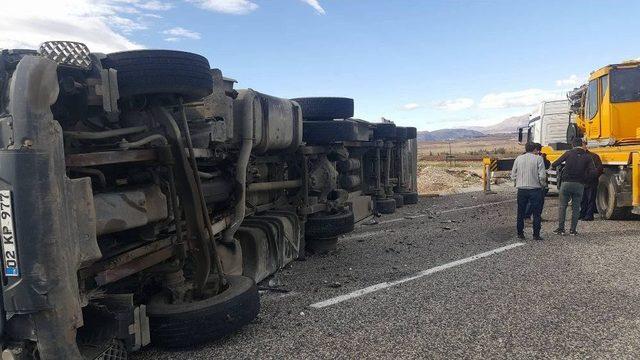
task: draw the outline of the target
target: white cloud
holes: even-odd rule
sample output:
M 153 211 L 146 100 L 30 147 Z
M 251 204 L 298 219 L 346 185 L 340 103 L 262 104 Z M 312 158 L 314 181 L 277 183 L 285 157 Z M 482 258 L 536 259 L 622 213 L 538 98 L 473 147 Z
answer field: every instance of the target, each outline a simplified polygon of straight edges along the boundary
M 496 93 L 491 93 L 484 96 L 479 103 L 479 107 L 485 109 L 496 109 L 520 107 L 528 107 L 537 106 L 542 101 L 547 100 L 562 99 L 566 95 L 561 91 L 553 91 L 538 89 L 528 89 L 519 91 Z
M 109 23 L 112 27 L 117 29 L 125 33 L 130 33 L 137 30 L 143 30 L 147 29 L 147 25 L 139 21 L 135 21 L 129 18 L 118 16 L 110 16 L 109 19 Z
M 401 106 L 402 111 L 403 110 L 405 110 L 409 111 L 417 109 L 423 106 L 419 105 L 421 104 L 413 103 L 408 103 Z
M 318 0 L 300 0 L 303 2 L 314 8 L 317 12 L 318 14 L 322 14 L 322 15 L 326 14 L 326 12 L 322 6 L 320 4 Z
M 136 6 L 142 9 L 153 11 L 165 11 L 170 9 L 173 8 L 173 4 L 169 3 L 165 3 L 157 0 L 153 0 L 149 1 L 140 3 L 136 3 L 135 7 Z
M 556 86 L 566 88 L 573 88 L 581 85 L 584 82 L 580 79 L 579 79 L 577 75 L 573 74 L 568 77 L 568 78 L 564 79 L 556 80 Z
M 36 48 L 40 43 L 50 40 L 63 40 L 78 41 L 87 44 L 92 51 L 101 52 L 109 52 L 139 48 L 143 46 L 130 40 L 125 36 L 128 32 L 146 29 L 147 25 L 140 19 L 143 15 L 136 7 L 143 3 L 136 0 L 62 0 L 50 1 L 46 0 L 26 1 L 4 1 L 0 14 L 0 48 Z
M 197 40 L 201 38 L 201 34 L 181 27 L 176 27 L 163 31 L 162 34 L 170 36 L 166 38 L 165 37 L 165 41 L 176 42 L 182 39 L 190 39 Z
M 231 14 L 241 15 L 249 13 L 257 9 L 259 5 L 249 0 L 186 0 L 203 9 L 211 11 L 224 13 Z
M 473 99 L 467 98 L 458 98 L 451 100 L 446 100 L 438 102 L 434 105 L 435 108 L 448 111 L 458 111 L 462 110 L 467 109 L 473 106 L 475 102 Z

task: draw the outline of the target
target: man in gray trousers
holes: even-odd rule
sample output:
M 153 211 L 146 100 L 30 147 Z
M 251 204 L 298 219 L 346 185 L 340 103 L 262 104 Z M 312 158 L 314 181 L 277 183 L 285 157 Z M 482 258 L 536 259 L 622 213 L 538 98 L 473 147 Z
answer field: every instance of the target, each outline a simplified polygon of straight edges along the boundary
M 582 139 L 576 139 L 573 149 L 567 151 L 551 164 L 551 168 L 555 168 L 564 162 L 560 177 L 561 185 L 559 192 L 559 204 L 558 227 L 553 233 L 560 235 L 565 235 L 565 229 L 566 209 L 570 200 L 572 203 L 572 212 L 571 225 L 569 234 L 574 236 L 577 235 L 577 226 L 580 214 L 581 202 L 584 190 L 584 184 L 595 174 L 596 170 L 592 157 L 586 151 L 586 146 Z

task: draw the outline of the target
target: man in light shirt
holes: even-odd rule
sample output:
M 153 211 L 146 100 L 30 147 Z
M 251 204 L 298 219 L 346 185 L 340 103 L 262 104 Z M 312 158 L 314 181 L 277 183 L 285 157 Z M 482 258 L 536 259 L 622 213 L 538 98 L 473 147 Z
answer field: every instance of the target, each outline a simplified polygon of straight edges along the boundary
M 527 204 L 531 207 L 533 218 L 533 240 L 542 240 L 541 235 L 540 237 L 543 190 L 546 185 L 546 171 L 543 158 L 537 154 L 536 145 L 528 142 L 525 146 L 526 153 L 517 157 L 514 162 L 511 173 L 511 177 L 514 182 L 517 189 L 517 206 L 518 204 L 516 230 L 519 239 L 525 239 L 524 232 L 524 220 Z

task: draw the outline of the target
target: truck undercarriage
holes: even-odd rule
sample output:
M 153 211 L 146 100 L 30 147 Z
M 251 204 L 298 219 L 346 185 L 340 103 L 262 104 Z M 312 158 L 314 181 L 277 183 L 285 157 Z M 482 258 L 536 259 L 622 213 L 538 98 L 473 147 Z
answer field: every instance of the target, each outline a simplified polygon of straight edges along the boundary
M 175 51 L 145 50 L 108 54 L 91 53 L 82 43 L 49 42 L 37 50 L 3 50 L 0 54 L 0 221 L 3 238 L 2 314 L 1 321 L 3 357 L 53 359 L 121 359 L 151 342 L 166 347 L 186 347 L 227 335 L 253 320 L 260 308 L 256 284 L 292 261 L 305 256 L 305 248 L 317 252 L 335 248 L 338 236 L 353 230 L 354 224 L 376 214 L 393 212 L 395 207 L 416 202 L 416 131 L 389 123 L 375 124 L 353 119 L 353 100 L 341 98 L 281 99 L 251 90 L 234 90 L 234 80 L 228 79 L 199 55 Z

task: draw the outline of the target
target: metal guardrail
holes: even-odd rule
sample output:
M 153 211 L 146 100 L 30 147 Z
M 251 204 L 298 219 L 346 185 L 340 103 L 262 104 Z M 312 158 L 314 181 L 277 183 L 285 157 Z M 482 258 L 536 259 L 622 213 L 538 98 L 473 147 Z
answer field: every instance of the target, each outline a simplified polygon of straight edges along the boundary
M 493 177 L 493 173 L 497 171 L 509 171 L 512 169 L 515 158 L 496 159 L 496 158 L 485 157 L 483 160 L 483 187 L 485 193 L 494 193 L 491 189 L 491 181 Z
M 483 160 L 483 186 L 485 193 L 492 193 L 491 186 L 491 181 L 493 177 L 493 173 L 497 171 L 511 171 L 515 159 L 513 158 L 500 159 L 485 157 Z M 557 185 L 557 176 L 558 172 L 553 169 L 547 169 L 547 180 L 549 185 Z

